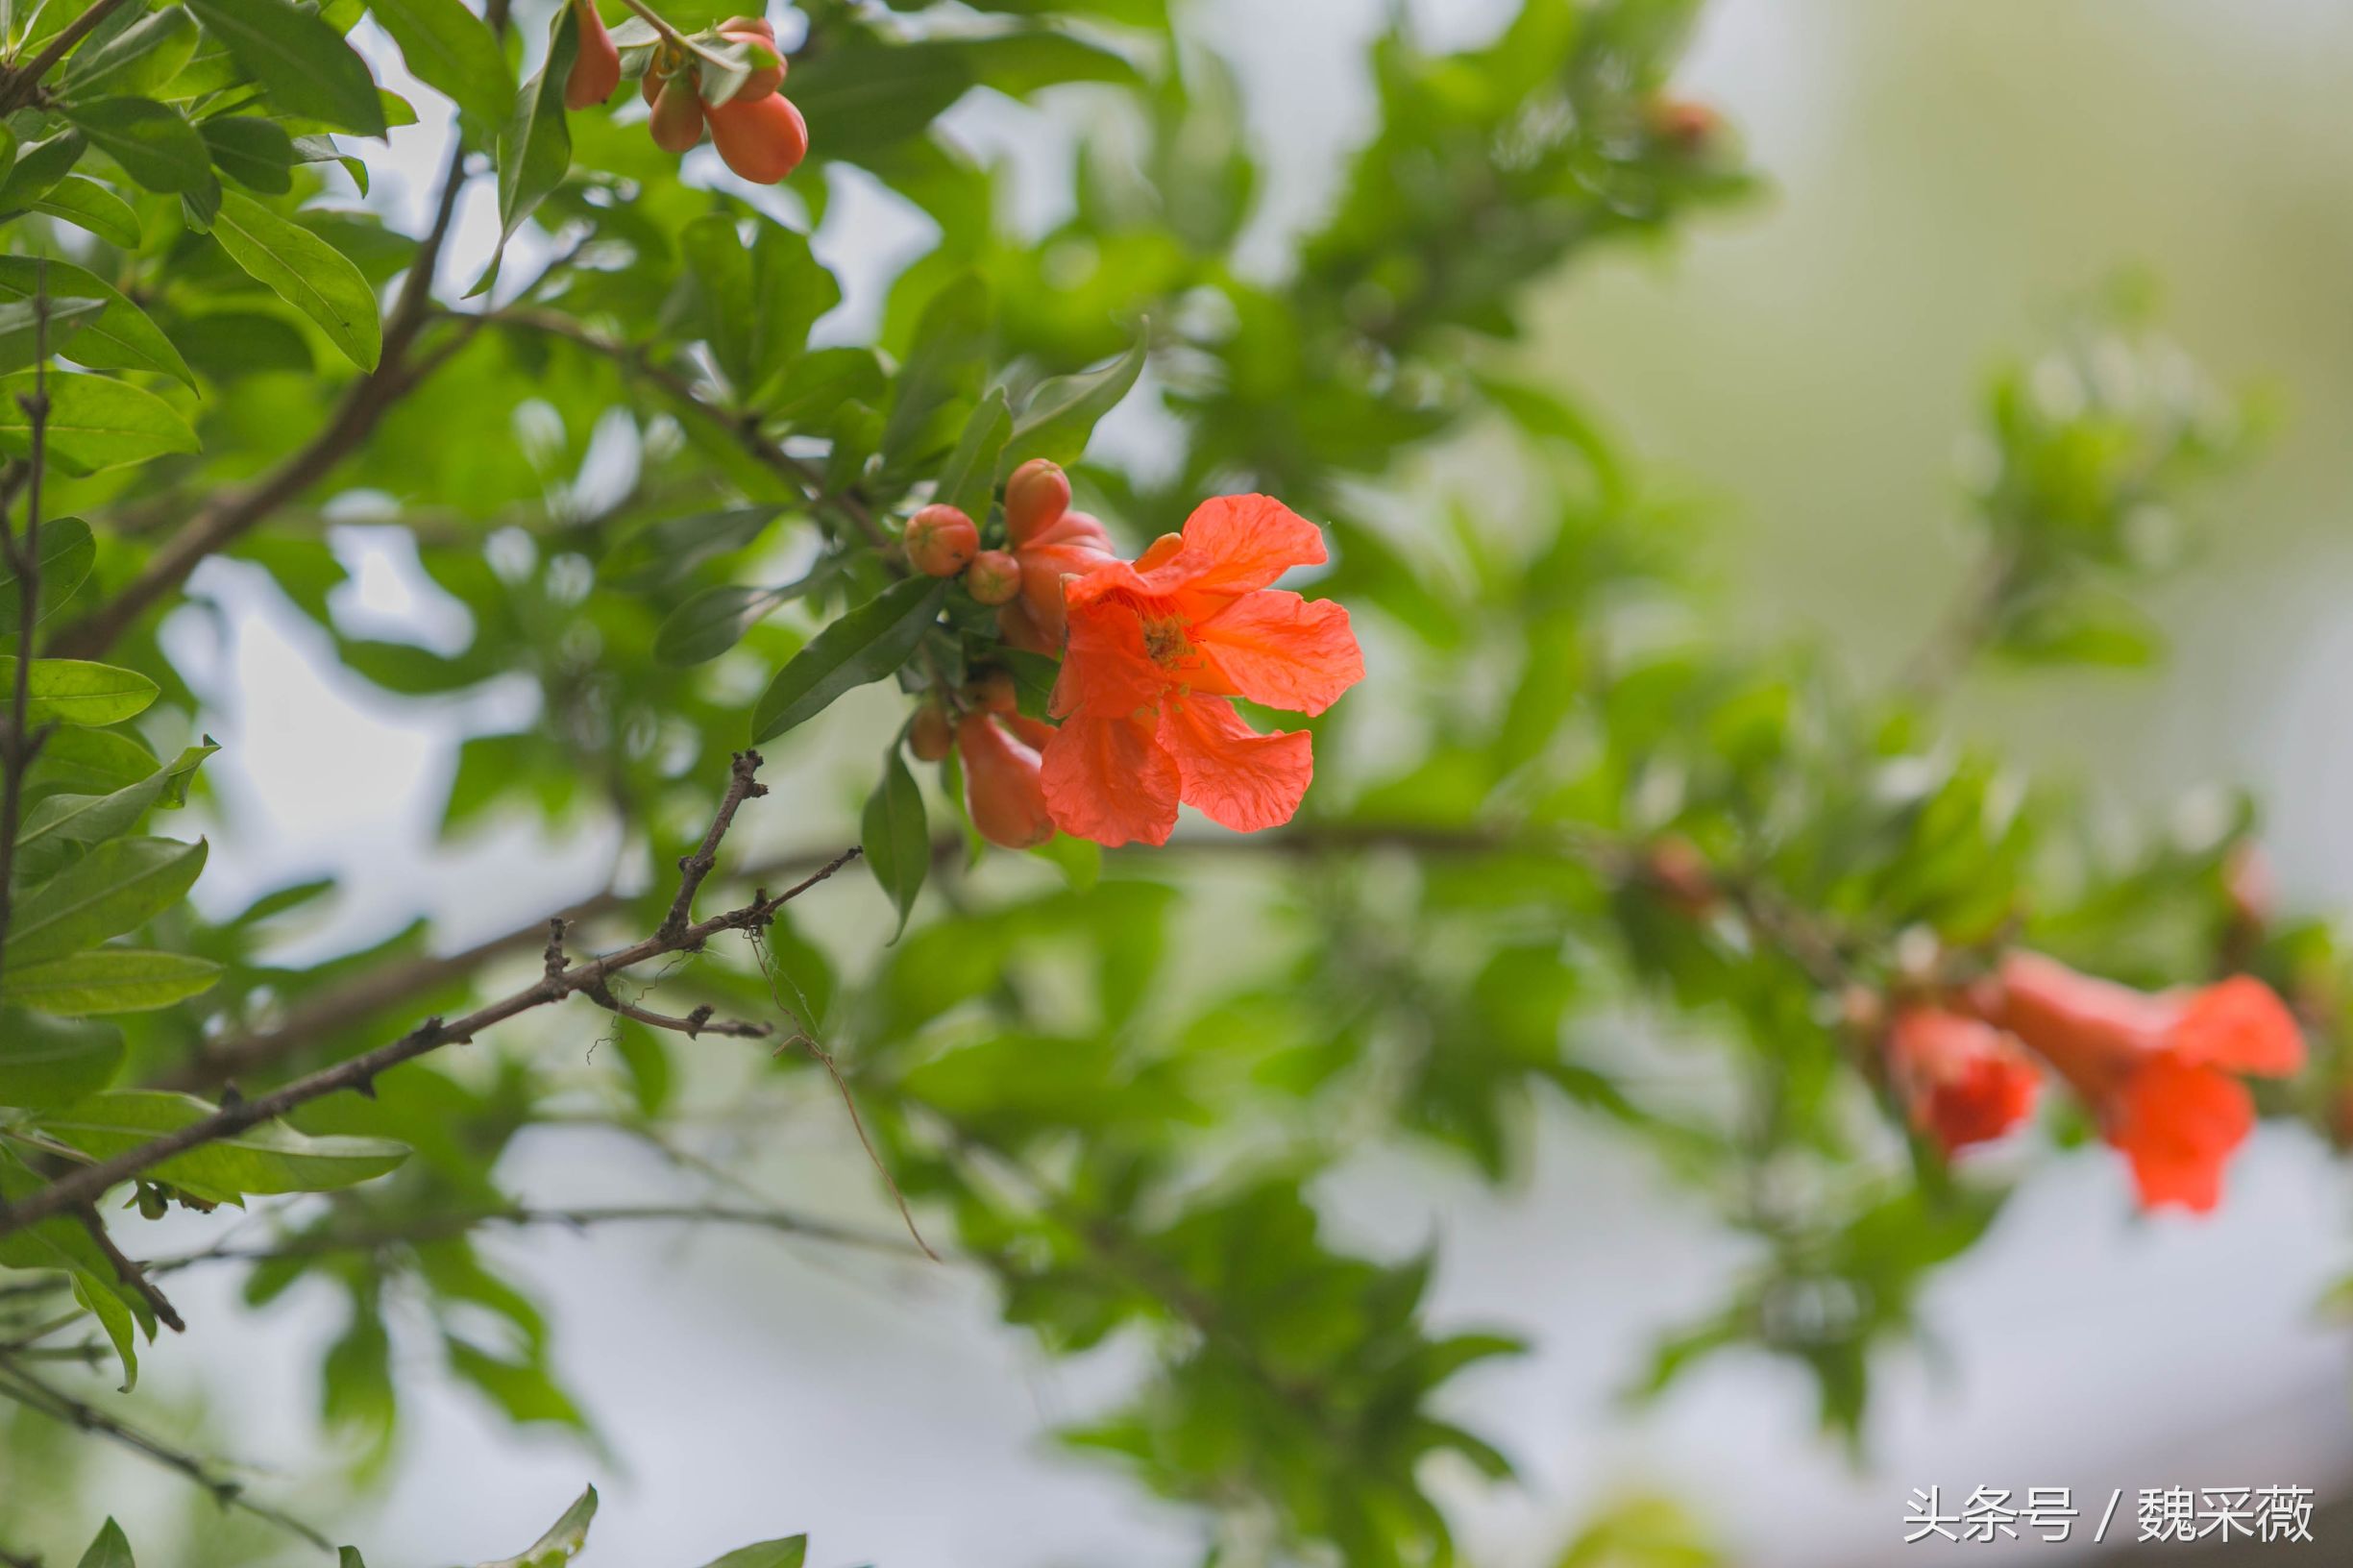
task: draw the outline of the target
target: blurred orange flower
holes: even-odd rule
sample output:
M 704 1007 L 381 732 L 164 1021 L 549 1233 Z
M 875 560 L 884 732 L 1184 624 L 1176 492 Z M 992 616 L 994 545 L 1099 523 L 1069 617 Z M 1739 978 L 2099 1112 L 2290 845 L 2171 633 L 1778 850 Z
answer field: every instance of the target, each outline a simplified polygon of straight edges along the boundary
M 1269 497 L 1242 496 L 1213 499 L 1194 511 L 1181 534 L 1164 535 L 1133 564 L 1111 561 L 1064 585 L 1068 643 L 1052 706 L 1063 723 L 1045 750 L 1042 786 L 1057 827 L 1108 845 L 1165 843 L 1184 800 L 1238 832 L 1259 830 L 1290 821 L 1312 776 L 1311 740 L 1306 732 L 1255 733 L 1228 700 L 1235 697 L 1311 715 L 1321 713 L 1364 674 L 1345 607 L 1268 587 L 1287 570 L 1328 558 L 1317 527 Z
M 2287 1076 L 2300 1070 L 2306 1053 L 2302 1034 L 2285 1003 L 2265 983 L 2243 974 L 2196 990 L 2151 994 L 2081 973 L 2044 955 L 2017 951 L 2002 962 L 1993 1017 L 2063 1075 L 2098 1115 L 2105 1139 L 2128 1156 L 2144 1208 L 2174 1203 L 2203 1213 L 2219 1200 L 2223 1167 L 2254 1126 L 2253 1099 L 2237 1075 Z
M 1899 1011 L 1889 1036 L 1888 1054 L 1897 1088 L 1903 1096 L 1915 1126 L 1933 1137 L 1948 1157 L 1967 1146 L 1997 1139 L 2010 1132 L 2031 1113 L 2040 1086 L 2041 1071 L 2009 1035 L 1982 1020 L 1928 1006 L 1911 1006 Z

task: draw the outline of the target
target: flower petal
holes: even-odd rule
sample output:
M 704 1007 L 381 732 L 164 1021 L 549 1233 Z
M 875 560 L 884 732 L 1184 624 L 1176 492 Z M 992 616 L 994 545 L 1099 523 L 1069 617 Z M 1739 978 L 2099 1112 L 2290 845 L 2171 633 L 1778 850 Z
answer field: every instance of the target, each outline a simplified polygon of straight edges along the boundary
M 1181 770 L 1183 798 L 1224 826 L 1246 833 L 1283 824 L 1291 819 L 1312 778 L 1311 737 L 1304 731 L 1262 735 L 1252 730 L 1227 699 L 1195 697 L 1164 704 L 1159 737 Z
M 1135 841 L 1157 845 L 1165 843 L 1178 818 L 1180 780 L 1178 765 L 1159 742 L 1151 723 L 1134 720 L 1080 717 L 1066 721 L 1045 748 L 1042 779 L 1047 804 L 1056 828 L 1114 847 Z
M 2270 1076 L 2290 1076 L 2302 1068 L 2306 1043 L 2295 1018 L 2273 990 L 2253 976 L 2238 975 L 2202 989 L 2190 997 L 2169 1041 L 2183 1058 L 2239 1071 Z
M 1294 566 L 1318 565 L 1329 559 L 1319 528 L 1273 499 L 1262 494 L 1214 498 L 1200 504 L 1184 526 L 1182 549 L 1149 572 L 1139 574 L 1142 593 L 1164 597 L 1185 591 L 1228 596 L 1266 587 Z
M 1140 617 L 1133 606 L 1122 600 L 1087 604 L 1071 613 L 1066 650 L 1050 702 L 1051 710 L 1058 718 L 1080 714 L 1100 719 L 1124 719 L 1157 706 L 1168 684 L 1149 656 Z
M 1308 600 L 1288 591 L 1264 590 L 1245 595 L 1192 627 L 1192 637 L 1223 674 L 1233 693 L 1267 706 L 1314 716 L 1323 712 L 1364 674 L 1361 651 L 1352 632 L 1347 609 L 1334 600 Z
M 2222 1071 L 2166 1052 L 2148 1060 L 2113 1105 L 2106 1139 L 2128 1156 L 2144 1209 L 2174 1202 L 2196 1213 L 2210 1212 L 2219 1200 L 2223 1167 L 2255 1124 L 2252 1101 L 2244 1086 Z

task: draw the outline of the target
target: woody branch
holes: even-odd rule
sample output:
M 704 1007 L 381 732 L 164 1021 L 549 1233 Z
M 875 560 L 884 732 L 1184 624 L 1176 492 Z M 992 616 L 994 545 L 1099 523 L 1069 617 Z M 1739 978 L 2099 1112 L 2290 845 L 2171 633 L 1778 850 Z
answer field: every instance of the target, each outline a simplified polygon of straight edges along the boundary
M 234 1101 L 179 1130 L 62 1176 L 0 1212 L 0 1237 L 93 1202 L 114 1185 L 148 1171 L 176 1156 L 274 1119 L 305 1104 L 345 1090 L 368 1091 L 380 1073 L 453 1043 L 469 1041 L 481 1032 L 521 1015 L 581 994 L 596 1000 L 617 974 L 674 953 L 698 951 L 712 938 L 730 932 L 756 932 L 768 926 L 778 910 L 849 863 L 859 852 L 853 847 L 841 852 L 799 882 L 773 896 L 759 889 L 750 902 L 721 915 L 662 931 L 614 952 L 572 964 L 563 953 L 559 921 L 548 944 L 545 970 L 540 980 L 453 1019 L 430 1018 L 399 1039 L 252 1099 Z M 758 760 L 755 753 L 737 758 L 729 794 L 738 804 Z

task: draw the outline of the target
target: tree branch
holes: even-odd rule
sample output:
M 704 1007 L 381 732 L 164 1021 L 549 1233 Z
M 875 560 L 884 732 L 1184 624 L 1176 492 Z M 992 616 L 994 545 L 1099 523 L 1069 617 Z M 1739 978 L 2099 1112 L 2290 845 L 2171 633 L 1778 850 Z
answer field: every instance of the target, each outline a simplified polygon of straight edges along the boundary
M 96 1200 L 114 1185 L 151 1169 L 173 1157 L 274 1119 L 310 1101 L 346 1090 L 366 1091 L 380 1073 L 453 1043 L 461 1042 L 520 1015 L 606 986 L 612 976 L 669 953 L 699 949 L 710 938 L 731 931 L 756 932 L 768 924 L 777 911 L 857 857 L 854 846 L 838 854 L 809 876 L 773 897 L 757 894 L 751 903 L 668 934 L 658 934 L 603 956 L 559 968 L 560 946 L 540 980 L 454 1019 L 431 1018 L 403 1037 L 255 1098 L 235 1100 L 178 1130 L 61 1177 L 0 1211 L 0 1237 Z
M 61 1423 L 107 1439 L 176 1471 L 211 1494 L 223 1507 L 235 1507 L 290 1532 L 324 1551 L 334 1551 L 333 1543 L 304 1521 L 246 1497 L 242 1482 L 217 1473 L 199 1457 L 176 1448 L 141 1429 L 124 1423 L 29 1372 L 15 1357 L 0 1356 L 0 1398 L 7 1398 Z
M 689 923 L 695 894 L 716 865 L 716 850 L 742 802 L 767 794 L 766 788 L 756 782 L 755 773 L 763 759 L 756 750 L 748 750 L 732 755 L 729 786 L 698 850 L 677 862 L 681 877 L 679 889 L 659 929 L 664 934 L 674 935 Z
M 0 82 L 0 116 L 11 114 L 30 104 L 37 96 L 41 79 L 117 8 L 124 0 L 98 0 L 58 33 L 38 54 L 24 66 L 8 71 Z
M 0 768 L 6 771 L 0 785 L 0 964 L 4 964 L 5 944 L 12 914 L 16 845 L 25 778 L 46 735 L 29 734 L 30 682 L 39 613 L 40 569 L 38 556 L 42 481 L 46 453 L 46 430 L 50 406 L 46 389 L 49 303 L 43 263 L 37 269 L 35 392 L 15 399 L 28 419 L 30 441 L 26 477 L 27 513 L 21 542 L 0 513 L 0 544 L 17 578 L 19 617 L 6 735 L 0 738 Z

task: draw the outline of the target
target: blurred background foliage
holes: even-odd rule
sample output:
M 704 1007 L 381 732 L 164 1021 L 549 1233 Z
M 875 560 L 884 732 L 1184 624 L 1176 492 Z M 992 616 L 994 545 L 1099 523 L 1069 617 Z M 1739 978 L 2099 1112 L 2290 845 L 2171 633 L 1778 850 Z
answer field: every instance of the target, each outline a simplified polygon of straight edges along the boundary
M 2222 292 L 2172 245 L 2098 216 L 2160 104 L 2104 98 L 2127 146 L 2064 141 L 2066 159 L 1986 150 L 1989 248 L 2047 218 L 2082 252 L 1949 301 L 1950 212 L 1905 200 L 1903 148 L 1857 147 L 1820 113 L 1751 130 L 1675 81 L 1699 8 L 1679 0 L 1529 0 L 1457 31 L 1389 21 L 1370 48 L 1364 128 L 1324 205 L 1242 113 L 1249 62 L 1222 28 L 1156 3 L 818 4 L 776 15 L 813 134 L 809 167 L 779 193 L 755 192 L 646 143 L 635 110 L 571 115 L 572 175 L 542 202 L 491 304 L 426 308 L 413 342 L 430 379 L 221 548 L 264 575 L 343 672 L 462 734 L 437 826 L 456 845 L 538 823 L 539 842 L 591 846 L 601 879 L 499 902 L 463 944 L 424 919 L 350 933 L 327 879 L 162 915 L 149 943 L 223 967 L 217 986 L 130 1021 L 122 1083 L 246 1093 L 351 1054 L 529 975 L 545 926 L 534 917 L 584 894 L 581 941 L 625 941 L 659 918 L 671 862 L 698 837 L 774 669 L 885 577 L 858 522 L 905 509 L 939 477 L 985 387 L 1033 388 L 1115 360 L 1140 339 L 1138 387 L 1096 431 L 1077 485 L 1132 551 L 1211 494 L 1262 488 L 1329 527 L 1335 565 L 1309 587 L 1350 607 L 1370 678 L 1317 722 L 1318 781 L 1298 822 L 1238 840 L 1192 822 L 1164 851 L 977 850 L 940 789 L 929 885 L 904 935 L 872 886 L 820 890 L 762 947 L 713 949 L 646 990 L 646 1004 L 788 1019 L 796 1048 L 681 1039 L 601 1014 L 521 1025 L 296 1118 L 312 1135 L 393 1138 L 414 1153 L 397 1174 L 243 1215 L 116 1222 L 167 1285 L 225 1275 L 265 1315 L 298 1298 L 331 1324 L 317 1359 L 273 1381 L 318 1418 L 299 1475 L 248 1478 L 249 1411 L 211 1412 L 200 1379 L 116 1399 L 110 1353 L 56 1288 L 10 1298 L 0 1544 L 70 1561 L 108 1511 L 135 1514 L 145 1562 L 304 1560 L 223 1493 L 334 1522 L 364 1519 L 404 1459 L 404 1426 L 451 1386 L 601 1476 L 629 1444 L 561 1350 L 562 1306 L 501 1237 L 576 1227 L 773 1234 L 891 1292 L 920 1265 L 844 1115 L 828 1066 L 970 1310 L 1087 1368 L 1092 1396 L 1051 1424 L 1165 1507 L 1131 1521 L 1153 1549 L 1221 1563 L 1450 1561 L 1458 1508 L 1523 1459 L 1481 1430 L 1457 1378 L 1529 1349 L 1510 1328 L 1432 1311 L 1448 1240 L 1331 1221 L 1331 1190 L 1369 1159 L 1408 1155 L 1507 1189 L 1547 1137 L 1623 1141 L 1737 1240 L 1744 1264 L 1721 1293 L 1668 1323 L 1626 1382 L 1654 1397 L 1724 1353 L 1774 1357 L 1801 1373 L 1828 1442 L 1861 1456 L 1875 1371 L 1916 1346 L 1937 1273 L 1985 1240 L 2033 1148 L 1950 1171 L 1888 1101 L 1869 1012 L 1856 1001 L 2023 941 L 2137 985 L 2250 968 L 2291 995 L 2313 1025 L 2319 1060 L 2264 1110 L 2331 1134 L 2343 1080 L 2341 938 L 2304 919 L 2248 919 L 2231 872 L 2256 822 L 2247 800 L 2166 798 L 2229 755 L 2209 739 L 2133 777 L 2074 786 L 2175 687 L 2115 680 L 2201 620 L 2264 545 L 2242 515 L 2292 505 L 2317 459 L 2249 366 L 2199 367 L 2121 257 L 2161 257 L 2185 295 Z M 207 503 L 301 461 L 354 367 L 299 309 L 246 278 L 171 195 L 95 166 L 139 226 L 134 248 L 70 229 L 43 209 L 5 233 L 19 254 L 67 254 L 113 283 L 185 359 L 125 378 L 170 399 L 203 452 L 61 483 L 56 501 L 93 521 L 97 560 L 57 640 L 163 684 L 142 724 L 159 754 L 192 742 L 216 697 L 191 674 L 240 579 L 205 576 L 87 646 Z M 1864 95 L 2040 153 L 2043 127 L 1992 107 L 2129 24 L 2066 6 L 1998 25 L 1948 8 L 1800 8 L 1777 47 L 1836 37 L 1892 63 Z M 751 806 L 721 875 L 748 889 L 821 862 L 857 833 L 908 700 L 886 682 L 767 749 L 775 799 Z M 337 164 L 259 195 L 402 300 L 416 214 L 363 201 Z M 1640 1495 L 1545 1546 L 1563 1568 L 1737 1559 L 1679 1505 Z M 60 1439 L 79 1411 L 109 1410 L 197 1466 L 194 1486 Z M 415 561 L 407 616 L 355 615 L 355 539 Z M 2191 311 L 2187 337 L 2308 370 L 2324 332 L 2232 332 Z M 779 1201 L 773 1145 L 822 1153 L 815 1202 Z M 661 1174 L 625 1193 L 580 1176 L 622 1147 Z M 921 236 L 895 256 L 862 239 L 873 203 Z M 546 11 L 518 6 L 506 54 L 528 70 Z M 730 1544 L 685 1527 L 656 1536 L 681 1564 Z M 1777 211 L 1771 151 L 1811 160 Z M 994 93 L 1048 111 L 960 125 Z M 206 1323 L 144 1355 L 201 1363 Z M 488 257 L 442 257 L 447 298 Z M 2173 148 L 2190 172 L 2240 132 Z M 345 789 L 331 756 L 305 759 L 320 792 Z

